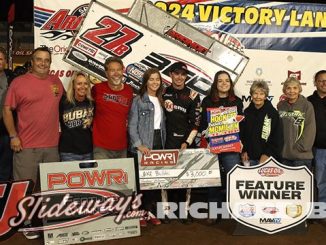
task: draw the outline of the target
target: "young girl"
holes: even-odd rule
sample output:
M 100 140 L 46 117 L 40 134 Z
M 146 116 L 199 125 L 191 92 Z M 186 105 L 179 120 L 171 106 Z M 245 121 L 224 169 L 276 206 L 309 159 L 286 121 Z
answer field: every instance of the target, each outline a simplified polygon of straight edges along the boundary
M 210 108 L 228 107 L 232 107 L 236 106 L 238 115 L 243 115 L 243 105 L 241 99 L 235 95 L 234 90 L 234 86 L 231 78 L 228 72 L 224 71 L 220 71 L 215 74 L 214 81 L 211 87 L 210 94 L 203 99 L 201 107 L 201 115 L 200 132 L 206 131 L 208 127 L 207 116 L 207 109 Z M 240 156 L 239 152 L 228 152 L 219 154 L 218 155 L 219 162 L 222 167 L 221 171 L 222 187 L 214 187 L 208 188 L 208 202 L 217 202 L 221 203 L 224 199 L 225 193 L 226 175 L 234 166 L 240 162 Z M 213 219 L 208 222 L 212 223 Z
M 137 162 L 137 150 L 142 154 L 148 154 L 153 149 L 162 149 L 165 144 L 166 135 L 165 118 L 162 106 L 162 89 L 163 91 L 162 79 L 159 70 L 155 68 L 150 68 L 143 74 L 143 82 L 138 96 L 136 96 L 133 100 L 132 106 L 129 114 L 128 131 L 129 131 L 131 151 L 134 154 L 135 162 Z M 150 211 L 154 211 L 154 202 L 158 201 L 160 192 L 157 190 L 148 190 L 143 192 L 143 201 L 145 210 Z M 150 219 L 155 226 L 161 223 L 161 222 L 150 214 Z M 146 221 L 141 219 L 141 225 L 146 226 Z M 136 175 L 138 175 L 138 164 L 136 164 Z M 137 178 L 137 183 L 139 183 L 139 178 Z

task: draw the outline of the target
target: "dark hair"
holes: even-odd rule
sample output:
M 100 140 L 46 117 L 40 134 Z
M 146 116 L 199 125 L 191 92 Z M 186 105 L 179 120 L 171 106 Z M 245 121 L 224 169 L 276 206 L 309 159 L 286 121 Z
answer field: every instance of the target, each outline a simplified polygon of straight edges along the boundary
M 156 68 L 149 68 L 143 75 L 141 88 L 140 89 L 139 94 L 142 99 L 144 94 L 147 90 L 147 87 L 148 81 L 151 75 L 154 74 L 159 74 L 160 82 L 160 86 L 156 93 L 156 95 L 158 98 L 161 104 L 163 104 L 162 93 L 163 95 L 163 83 L 161 75 L 158 69 Z
M 23 66 L 16 66 L 13 72 L 14 73 L 14 77 L 19 77 L 17 76 L 23 75 L 27 73 L 27 69 Z
M 6 50 L 2 47 L 0 47 L 0 54 L 1 52 L 4 56 L 6 60 L 7 58 L 7 54 Z
M 106 71 L 108 66 L 110 63 L 116 62 L 120 64 L 121 66 L 125 66 L 123 65 L 123 61 L 119 58 L 115 56 L 112 56 L 106 59 L 104 64 L 105 68 Z
M 213 102 L 219 101 L 220 98 L 218 92 L 219 92 L 217 88 L 218 77 L 222 74 L 226 74 L 228 77 L 230 81 L 230 89 L 228 92 L 228 96 L 231 101 L 235 100 L 234 85 L 231 78 L 230 74 L 226 71 L 223 70 L 219 71 L 215 74 L 213 83 L 211 86 L 210 92 L 210 96 Z
M 316 82 L 317 79 L 319 75 L 326 73 L 326 70 L 319 70 L 314 76 L 314 81 Z
M 51 52 L 47 46 L 42 46 L 40 47 L 39 47 L 33 50 L 32 54 L 31 55 L 32 59 L 33 58 L 35 53 L 39 51 L 48 52 L 50 56 L 50 61 L 51 59 Z

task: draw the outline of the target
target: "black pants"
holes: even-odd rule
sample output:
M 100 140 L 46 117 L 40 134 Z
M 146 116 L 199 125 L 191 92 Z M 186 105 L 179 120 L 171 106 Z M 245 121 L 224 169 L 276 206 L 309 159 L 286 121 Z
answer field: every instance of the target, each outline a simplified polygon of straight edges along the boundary
M 156 204 L 161 198 L 160 190 L 140 190 L 139 177 L 139 168 L 138 157 L 137 153 L 131 153 L 134 155 L 132 155 L 134 159 L 135 165 L 135 171 L 136 181 L 137 193 L 141 193 L 143 195 L 142 200 L 142 204 L 141 209 L 143 209 L 147 211 L 151 211 L 152 213 L 156 214 Z M 152 149 L 155 150 L 161 149 L 163 148 L 161 136 L 161 132 L 158 128 L 158 130 L 154 130 L 153 146 Z

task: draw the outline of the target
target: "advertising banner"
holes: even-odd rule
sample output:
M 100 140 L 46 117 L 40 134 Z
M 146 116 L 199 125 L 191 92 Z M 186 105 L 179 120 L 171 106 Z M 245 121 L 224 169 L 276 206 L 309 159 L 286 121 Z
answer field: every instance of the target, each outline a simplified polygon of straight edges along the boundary
M 211 152 L 216 154 L 224 152 L 241 152 L 241 146 L 239 133 L 240 129 L 239 126 L 239 122 L 245 117 L 238 115 L 236 106 L 233 107 L 208 108 L 207 109 L 207 119 L 208 123 L 207 136 L 209 137 L 210 149 Z
M 221 186 L 220 170 L 217 155 L 210 153 L 208 149 L 188 149 L 181 151 L 176 149 L 174 150 L 153 150 L 147 155 L 138 154 L 139 165 L 140 190 L 161 189 L 194 188 L 199 187 L 204 187 Z
M 238 1 L 173 0 L 164 0 L 160 1 L 152 0 L 151 2 L 156 6 L 198 29 L 234 50 L 244 52 L 245 56 L 251 58 L 235 86 L 235 92 L 243 100 L 245 107 L 251 100 L 249 89 L 254 80 L 264 80 L 268 83 L 270 90 L 268 99 L 276 106 L 282 93 L 282 85 L 288 76 L 295 76 L 300 80 L 303 87 L 302 95 L 310 95 L 314 89 L 313 76 L 318 70 L 324 69 L 324 63 L 319 61 L 325 59 L 326 18 L 326 6 L 323 4 L 286 2 Z M 82 16 L 86 15 L 89 0 L 53 0 L 49 1 L 41 0 L 34 0 L 34 26 L 35 47 L 43 45 L 47 46 L 51 49 L 53 54 L 52 58 L 51 73 L 59 76 L 65 86 L 77 68 L 67 63 L 62 61 L 64 54 L 67 50 L 69 45 L 79 26 Z M 130 0 L 98 0 L 120 13 L 127 14 L 134 1 Z M 126 63 L 127 69 L 125 75 L 129 74 L 131 79 L 137 80 L 142 75 L 143 65 Z M 152 56 L 149 60 L 164 64 L 162 57 Z M 187 38 L 182 37 L 189 45 L 204 44 L 200 39 L 190 43 Z M 204 90 L 210 87 L 203 82 L 194 85 Z M 200 64 L 200 61 L 188 60 L 196 65 Z M 204 74 L 203 79 L 209 79 Z M 173 56 L 178 56 L 175 51 Z M 170 31 L 171 35 L 176 33 Z M 147 15 L 143 14 L 143 19 Z M 173 38 L 165 36 L 164 38 Z
M 293 227 L 305 221 L 309 216 L 313 207 L 313 176 L 306 166 L 296 167 L 289 167 L 281 164 L 271 157 L 264 163 L 256 166 L 248 167 L 237 165 L 228 173 L 227 195 L 228 209 L 233 218 L 244 225 L 266 233 L 271 234 Z
M 131 208 L 135 200 L 132 199 L 135 189 L 135 179 L 133 159 L 129 158 L 117 159 L 77 162 L 40 163 L 41 186 L 42 194 L 51 199 L 47 205 L 52 206 L 43 220 L 44 232 L 44 240 L 45 244 L 71 244 L 114 239 L 139 236 L 140 234 L 139 218 L 131 218 L 135 212 Z M 59 204 L 58 199 L 63 199 Z

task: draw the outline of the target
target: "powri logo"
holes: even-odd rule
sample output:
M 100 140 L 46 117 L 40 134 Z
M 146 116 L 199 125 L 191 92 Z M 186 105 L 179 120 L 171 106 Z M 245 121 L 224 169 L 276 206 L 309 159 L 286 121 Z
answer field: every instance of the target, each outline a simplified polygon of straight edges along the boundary
M 174 166 L 176 165 L 178 160 L 179 152 L 178 150 L 174 150 L 170 151 L 153 151 L 149 154 L 147 155 L 143 154 L 141 160 L 141 166 Z

